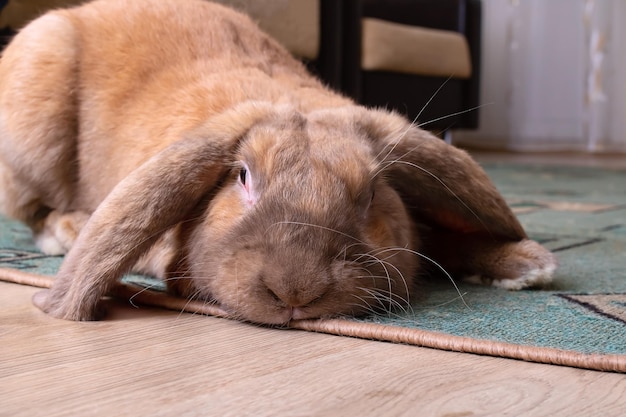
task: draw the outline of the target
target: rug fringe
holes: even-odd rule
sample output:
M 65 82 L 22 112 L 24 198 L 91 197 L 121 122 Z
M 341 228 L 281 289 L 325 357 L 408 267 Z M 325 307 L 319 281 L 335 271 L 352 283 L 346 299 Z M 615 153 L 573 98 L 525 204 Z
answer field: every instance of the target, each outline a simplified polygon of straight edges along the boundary
M 456 336 L 431 331 L 372 323 L 366 323 L 337 319 L 302 321 L 293 323 L 291 327 L 304 330 L 390 342 L 407 344 L 443 350 L 492 356 L 549 364 L 567 366 L 601 371 L 626 372 L 626 355 L 601 355 L 585 354 L 551 348 L 544 348 L 511 344 L 507 343 Z
M 567 366 L 601 371 L 626 372 L 626 355 L 603 355 L 585 354 L 557 349 L 526 346 L 457 336 L 419 329 L 360 322 L 343 319 L 320 319 L 316 320 L 292 321 L 289 326 L 294 329 L 396 343 L 401 343 L 443 350 L 493 356 L 549 364 Z M 215 305 L 204 302 L 186 300 L 124 284 L 119 284 L 113 290 L 111 295 L 117 298 L 125 299 L 132 303 L 191 313 L 230 318 L 227 312 Z M 29 273 L 17 270 L 0 268 L 0 280 L 13 283 L 43 288 L 49 288 L 54 281 L 53 277 Z

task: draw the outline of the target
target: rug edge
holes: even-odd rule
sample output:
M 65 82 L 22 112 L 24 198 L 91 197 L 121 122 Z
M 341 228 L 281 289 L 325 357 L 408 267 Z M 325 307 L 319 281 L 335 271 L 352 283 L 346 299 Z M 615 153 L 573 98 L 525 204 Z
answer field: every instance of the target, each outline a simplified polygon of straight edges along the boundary
M 592 370 L 626 373 L 626 355 L 596 354 L 587 354 L 571 351 L 552 348 L 535 347 L 488 340 L 471 338 L 418 329 L 372 323 L 362 323 L 341 319 L 325 319 L 327 320 L 305 321 L 294 323 L 291 327 L 303 330 L 395 343 L 400 343 L 448 351 L 491 356 L 537 363 L 564 366 Z
M 484 355 L 525 361 L 529 362 L 573 367 L 591 370 L 626 373 L 626 355 L 587 354 L 559 349 L 528 346 L 452 335 L 418 329 L 372 323 L 363 323 L 342 319 L 318 319 L 312 320 L 293 321 L 289 324 L 289 328 L 321 333 L 394 343 L 401 343 L 447 351 Z M 115 288 L 115 296 L 149 306 L 197 314 L 228 318 L 228 314 L 217 306 L 197 301 L 191 301 L 151 291 L 139 291 L 123 283 Z M 49 288 L 53 281 L 53 277 L 6 268 L 0 268 L 0 281 L 45 288 Z

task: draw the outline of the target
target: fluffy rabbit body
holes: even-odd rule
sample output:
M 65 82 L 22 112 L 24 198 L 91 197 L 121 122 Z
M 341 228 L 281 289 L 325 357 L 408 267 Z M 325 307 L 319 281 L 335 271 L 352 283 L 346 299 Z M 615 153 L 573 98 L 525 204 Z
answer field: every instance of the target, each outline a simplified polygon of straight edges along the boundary
M 200 0 L 99 0 L 80 7 L 50 12 L 27 25 L 5 50 L 0 61 L 0 210 L 30 226 L 40 248 L 47 253 L 67 253 L 53 287 L 34 296 L 34 304 L 52 316 L 72 320 L 92 320 L 101 315 L 101 299 L 129 269 L 164 278 L 171 293 L 217 303 L 237 318 L 260 323 L 283 324 L 291 320 L 359 313 L 406 306 L 419 290 L 414 282 L 421 271 L 442 268 L 472 280 L 512 289 L 549 283 L 556 264 L 553 255 L 528 237 L 487 176 L 469 156 L 389 111 L 363 108 L 325 87 L 283 48 L 257 28 L 248 18 L 228 8 Z

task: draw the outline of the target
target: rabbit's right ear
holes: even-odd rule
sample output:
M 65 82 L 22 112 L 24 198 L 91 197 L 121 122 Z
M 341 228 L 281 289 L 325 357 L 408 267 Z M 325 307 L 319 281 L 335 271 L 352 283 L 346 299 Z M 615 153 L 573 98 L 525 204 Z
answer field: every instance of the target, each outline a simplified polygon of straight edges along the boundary
M 73 320 L 93 320 L 99 315 L 97 310 L 100 300 L 111 288 L 119 277 L 128 271 L 132 266 L 168 228 L 183 220 L 205 195 L 214 188 L 232 164 L 234 154 L 240 138 L 257 122 L 269 116 L 273 111 L 270 104 L 248 103 L 211 119 L 185 139 L 172 144 L 143 164 L 117 185 L 92 215 L 64 260 L 52 289 L 35 294 L 33 301 L 38 307 L 54 317 Z
M 483 170 L 467 153 L 448 144 L 431 134 L 411 124 L 403 117 L 386 111 L 376 110 L 368 110 L 361 114 L 357 122 L 365 131 L 372 143 L 380 165 L 380 173 L 401 196 L 406 206 L 414 217 L 433 226 L 461 234 L 479 234 L 506 241 L 519 241 L 526 238 L 526 233 L 496 188 Z

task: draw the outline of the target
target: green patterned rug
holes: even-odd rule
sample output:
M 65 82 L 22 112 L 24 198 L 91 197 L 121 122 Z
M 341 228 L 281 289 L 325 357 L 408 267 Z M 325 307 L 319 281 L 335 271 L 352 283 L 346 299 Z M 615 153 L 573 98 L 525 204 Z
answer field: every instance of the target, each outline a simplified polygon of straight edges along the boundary
M 611 354 L 626 355 L 626 171 L 563 167 L 518 166 L 510 165 L 486 165 L 487 171 L 516 213 L 530 236 L 558 254 L 559 264 L 553 284 L 548 289 L 512 292 L 466 285 L 460 285 L 464 303 L 455 290 L 446 283 L 435 284 L 425 304 L 414 307 L 415 313 L 401 317 L 380 319 L 368 317 L 368 321 L 412 327 L 481 339 L 502 341 L 515 344 L 564 349 L 589 354 Z
M 448 281 L 429 284 L 427 299 L 413 306 L 413 312 L 353 320 L 340 320 L 315 327 L 304 325 L 298 327 L 339 334 L 418 344 L 425 346 L 591 368 L 626 372 L 626 171 L 568 167 L 489 164 L 485 168 L 516 213 L 531 237 L 541 242 L 557 254 L 560 265 L 553 284 L 548 289 L 514 292 L 459 283 L 460 294 Z M 0 217 L 0 268 L 10 268 L 35 273 L 53 275 L 62 258 L 42 255 L 33 245 L 29 231 L 19 224 Z M 557 354 L 561 352 L 574 354 L 575 360 L 563 359 Z

